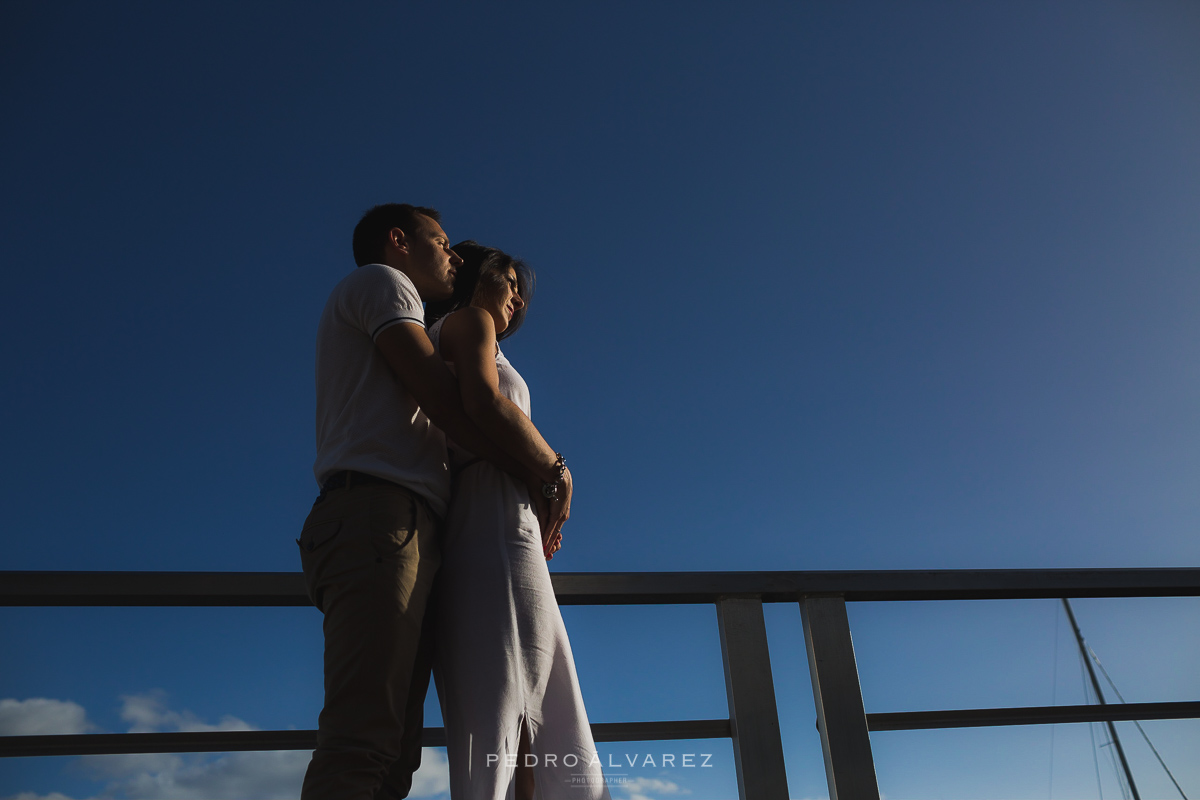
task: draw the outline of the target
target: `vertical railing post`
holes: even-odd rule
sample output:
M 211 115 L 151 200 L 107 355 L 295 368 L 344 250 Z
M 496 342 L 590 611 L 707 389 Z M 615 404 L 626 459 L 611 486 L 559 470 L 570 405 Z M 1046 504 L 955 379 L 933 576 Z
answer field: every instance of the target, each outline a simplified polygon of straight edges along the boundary
M 864 707 L 844 599 L 840 596 L 827 597 L 805 597 L 800 604 L 815 704 L 829 789 L 829 800 L 880 800 Z
M 788 800 L 789 794 L 762 605 L 760 598 L 724 598 L 716 602 L 736 769 L 741 800 Z

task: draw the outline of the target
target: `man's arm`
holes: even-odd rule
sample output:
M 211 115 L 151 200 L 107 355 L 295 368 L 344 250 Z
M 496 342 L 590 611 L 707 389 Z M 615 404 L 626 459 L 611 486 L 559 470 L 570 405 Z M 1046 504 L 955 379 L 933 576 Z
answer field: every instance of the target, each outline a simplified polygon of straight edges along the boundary
M 385 329 L 376 338 L 376 345 L 391 369 L 432 422 L 457 443 L 500 467 L 525 484 L 542 477 L 510 455 L 484 434 L 465 412 L 457 380 L 437 354 L 423 327 L 413 323 L 402 322 Z

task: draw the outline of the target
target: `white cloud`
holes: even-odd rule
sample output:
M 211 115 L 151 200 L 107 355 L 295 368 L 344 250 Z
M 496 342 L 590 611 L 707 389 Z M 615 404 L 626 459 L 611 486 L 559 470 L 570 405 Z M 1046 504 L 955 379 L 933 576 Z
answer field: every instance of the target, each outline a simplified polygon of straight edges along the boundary
M 7 699 L 0 700 L 0 735 L 41 735 L 86 733 L 95 727 L 88 721 L 85 709 L 74 702 L 43 698 L 30 698 L 25 700 Z
M 648 793 L 659 795 L 691 794 L 690 792 L 672 781 L 655 778 L 634 778 L 622 782 L 615 787 L 628 792 L 628 800 L 657 800 Z
M 105 788 L 105 795 L 141 800 L 282 800 L 297 798 L 310 755 L 308 751 L 269 751 L 265 752 L 243 752 L 220 755 L 173 755 L 141 760 L 126 759 L 118 764 L 107 765 L 102 771 L 113 778 Z
M 128 732 L 153 732 L 165 730 L 184 732 L 213 731 L 237 731 L 256 730 L 256 728 L 233 716 L 226 715 L 215 725 L 203 722 L 190 711 L 174 711 L 166 707 L 166 694 L 159 689 L 142 694 L 122 696 L 121 718 L 132 725 Z
M 289 800 L 298 796 L 311 753 L 307 751 L 270 751 L 221 754 L 136 754 L 82 757 L 81 761 L 91 775 L 105 784 L 101 796 L 134 800 Z M 169 708 L 165 692 L 154 691 L 122 697 L 121 717 L 129 726 L 129 732 L 254 730 L 258 728 L 228 714 L 212 725 L 189 711 Z M 0 732 L 10 735 L 25 733 L 79 733 L 94 728 L 87 720 L 85 710 L 75 703 L 37 698 L 24 701 L 0 700 Z M 446 757 L 440 750 L 425 749 L 410 796 L 414 798 L 443 795 L 450 787 Z M 59 793 L 43 795 L 26 792 L 5 800 L 72 800 Z
M 446 756 L 442 751 L 428 748 L 423 748 L 421 766 L 413 776 L 413 781 L 410 797 L 414 798 L 432 797 L 449 791 L 449 780 L 448 765 Z
M 305 772 L 311 755 L 309 751 L 233 752 L 217 756 L 198 754 L 157 754 L 89 757 L 86 761 L 93 774 L 108 780 L 104 795 L 136 800 L 284 800 L 298 797 Z M 440 751 L 428 749 L 423 751 L 422 766 L 415 775 L 410 796 L 414 798 L 436 796 L 448 791 L 449 779 L 445 756 Z

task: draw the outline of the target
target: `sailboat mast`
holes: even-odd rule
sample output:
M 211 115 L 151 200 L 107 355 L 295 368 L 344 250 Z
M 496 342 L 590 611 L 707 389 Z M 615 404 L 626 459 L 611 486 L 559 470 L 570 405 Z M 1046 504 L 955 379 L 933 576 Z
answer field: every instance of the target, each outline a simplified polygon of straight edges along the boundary
M 1062 597 L 1062 602 L 1070 622 L 1095 693 L 1101 705 L 1107 705 L 1095 672 L 1079 627 L 1068 599 Z M 1107 720 L 1106 724 L 1115 747 L 1123 770 L 1132 793 L 1134 800 L 1141 800 L 1113 721 Z

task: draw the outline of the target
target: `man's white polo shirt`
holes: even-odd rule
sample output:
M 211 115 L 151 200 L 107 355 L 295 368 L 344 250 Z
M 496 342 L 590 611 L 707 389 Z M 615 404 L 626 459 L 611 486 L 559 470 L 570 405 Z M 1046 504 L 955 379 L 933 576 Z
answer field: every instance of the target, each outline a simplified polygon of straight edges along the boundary
M 319 485 L 334 472 L 353 469 L 398 483 L 425 497 L 436 514 L 445 515 L 451 489 L 444 434 L 432 424 L 391 369 L 374 343 L 378 334 L 395 324 L 423 324 L 423 302 L 406 274 L 380 263 L 359 267 L 334 287 L 321 317 L 317 334 L 316 365 L 316 422 L 317 456 L 313 469 Z

